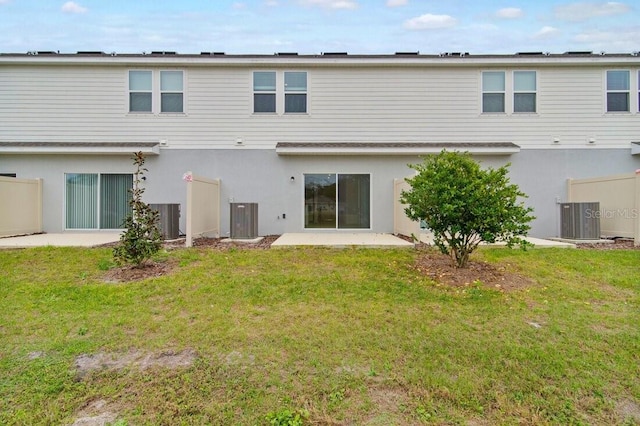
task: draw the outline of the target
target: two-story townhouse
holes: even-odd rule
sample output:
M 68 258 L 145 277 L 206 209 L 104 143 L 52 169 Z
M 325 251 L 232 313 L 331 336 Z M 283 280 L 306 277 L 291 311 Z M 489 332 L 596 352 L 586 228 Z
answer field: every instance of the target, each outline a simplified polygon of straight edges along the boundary
M 317 55 L 226 55 L 218 52 L 187 55 L 164 52 L 132 55 L 128 54 L 32 52 L 28 54 L 0 54 L 0 172 L 27 178 L 43 178 L 44 231 L 117 229 L 126 211 L 126 194 L 132 180 L 131 152 L 148 152 L 146 202 L 186 204 L 183 174 L 187 171 L 222 181 L 222 233 L 229 232 L 229 201 L 258 202 L 260 235 L 313 230 L 393 232 L 393 179 L 412 175 L 408 164 L 421 162 L 421 155 L 439 152 L 442 148 L 470 151 L 487 167 L 511 163 L 511 178 L 528 196 L 537 216 L 530 234 L 541 237 L 558 235 L 558 201 L 566 200 L 566 179 L 624 173 L 640 169 L 640 100 L 640 58 L 635 54 L 593 54 L 582 52 L 559 54 L 525 53 L 511 55 L 423 54 L 363 55 L 328 53 Z

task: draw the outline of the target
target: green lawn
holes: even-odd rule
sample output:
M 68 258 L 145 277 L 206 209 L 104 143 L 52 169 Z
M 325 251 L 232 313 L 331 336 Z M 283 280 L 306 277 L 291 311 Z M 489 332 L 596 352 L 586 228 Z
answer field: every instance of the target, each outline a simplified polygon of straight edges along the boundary
M 117 425 L 162 424 L 263 425 L 300 415 L 305 424 L 393 425 L 422 424 L 640 424 L 640 251 L 527 250 L 484 249 L 473 258 L 498 263 L 537 282 L 529 287 L 504 293 L 479 287 L 459 289 L 438 285 L 423 277 L 412 266 L 419 251 L 360 249 L 349 250 L 305 249 L 216 251 L 205 249 L 176 250 L 162 256 L 178 264 L 171 275 L 132 283 L 108 284 L 102 279 L 112 259 L 108 249 L 45 248 L 0 251 L 0 424 L 72 424 L 83 412 L 100 403 L 115 416 Z M 75 366 L 78 356 L 103 354 L 114 357 L 139 354 L 156 356 L 193 350 L 198 358 L 187 367 L 99 369 L 80 376 Z

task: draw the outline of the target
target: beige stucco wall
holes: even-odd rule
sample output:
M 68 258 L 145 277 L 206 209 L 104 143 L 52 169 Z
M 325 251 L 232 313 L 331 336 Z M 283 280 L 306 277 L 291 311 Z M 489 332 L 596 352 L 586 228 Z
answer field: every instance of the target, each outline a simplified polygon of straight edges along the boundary
M 186 242 L 187 247 L 192 246 L 193 238 L 200 236 L 219 237 L 220 233 L 220 181 L 217 179 L 209 179 L 199 176 L 195 176 L 191 172 L 187 172 L 184 178 L 187 183 Z
M 608 236 L 618 236 L 634 238 L 636 245 L 640 245 L 640 173 L 627 174 L 588 179 L 568 179 L 568 198 L 570 202 L 600 202 L 600 212 L 598 212 L 600 219 L 601 234 Z
M 42 179 L 23 179 L 4 177 L 0 177 L 0 236 L 8 236 L 37 233 L 42 232 Z

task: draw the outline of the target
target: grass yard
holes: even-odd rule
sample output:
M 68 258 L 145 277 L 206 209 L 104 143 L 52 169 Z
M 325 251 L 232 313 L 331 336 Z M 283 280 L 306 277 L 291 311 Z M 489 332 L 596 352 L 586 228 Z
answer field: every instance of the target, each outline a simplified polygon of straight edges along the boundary
M 490 261 L 532 279 L 535 284 L 505 292 L 477 285 L 458 288 L 435 284 L 413 267 L 419 250 L 332 249 L 235 250 L 187 249 L 164 253 L 163 260 L 177 263 L 171 275 L 129 283 L 107 283 L 103 278 L 112 261 L 110 249 L 43 248 L 0 251 L 0 424 L 72 424 L 79 418 L 102 419 L 117 425 L 176 424 L 253 425 L 280 424 L 408 425 L 415 424 L 640 424 L 640 250 L 530 250 L 482 249 L 473 259 Z

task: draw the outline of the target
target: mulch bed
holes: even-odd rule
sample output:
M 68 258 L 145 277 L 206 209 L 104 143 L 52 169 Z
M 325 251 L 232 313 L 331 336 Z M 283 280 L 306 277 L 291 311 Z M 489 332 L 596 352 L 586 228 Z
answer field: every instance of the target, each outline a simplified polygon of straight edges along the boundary
M 472 285 L 478 285 L 502 291 L 528 287 L 536 283 L 529 278 L 508 270 L 509 265 L 491 264 L 486 262 L 470 261 L 467 268 L 460 269 L 455 267 L 450 257 L 441 253 L 437 249 L 419 242 L 415 247 L 420 253 L 416 261 L 415 268 L 428 277 L 438 283 L 454 287 L 464 287 Z M 170 259 L 162 262 L 148 262 L 140 268 L 129 266 L 114 268 L 108 271 L 103 279 L 108 282 L 127 282 L 166 275 L 170 273 L 176 264 L 176 260 Z M 230 241 L 226 238 L 199 238 L 194 241 L 194 247 L 221 251 L 234 250 L 267 250 L 280 235 L 268 235 L 257 243 L 247 242 Z M 590 243 L 581 243 L 577 245 L 577 249 L 605 250 L 626 249 L 640 249 L 633 245 L 633 240 L 623 239 L 618 239 L 613 243 L 598 244 Z M 164 242 L 163 247 L 167 250 L 174 250 L 184 248 L 184 239 Z M 397 236 L 408 241 L 414 241 L 409 237 Z

